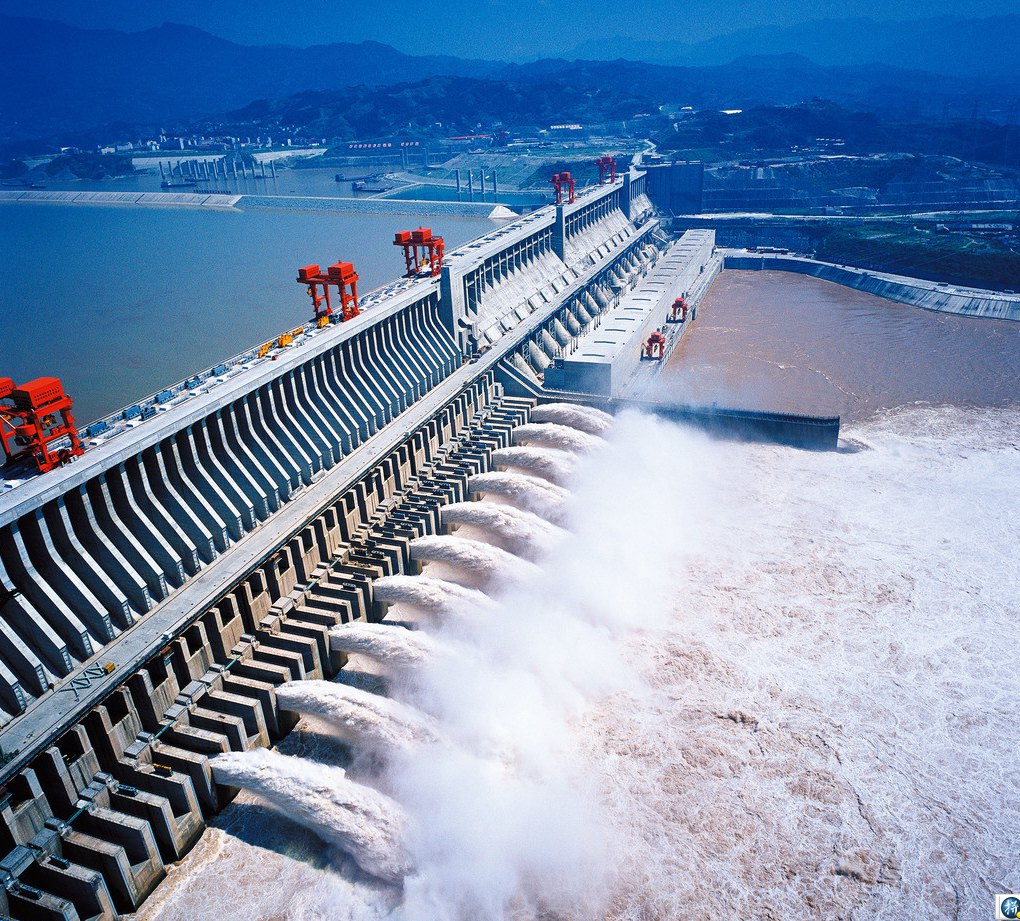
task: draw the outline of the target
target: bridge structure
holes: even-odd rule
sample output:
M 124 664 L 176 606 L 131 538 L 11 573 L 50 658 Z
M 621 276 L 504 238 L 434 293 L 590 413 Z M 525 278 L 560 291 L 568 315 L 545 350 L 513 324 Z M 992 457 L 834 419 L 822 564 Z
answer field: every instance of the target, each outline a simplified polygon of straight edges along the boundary
M 83 457 L 55 472 L 0 481 L 0 884 L 0 912 L 14 919 L 115 918 L 136 909 L 234 792 L 215 784 L 208 761 L 218 753 L 272 744 L 293 727 L 295 716 L 277 707 L 274 690 L 281 682 L 336 675 L 346 659 L 330 647 L 327 630 L 342 622 L 383 617 L 371 584 L 379 576 L 414 571 L 409 541 L 441 529 L 440 508 L 470 495 L 469 476 L 489 470 L 492 450 L 507 445 L 535 402 L 556 395 L 546 373 L 594 333 L 643 284 L 671 293 L 695 260 L 712 271 L 713 240 L 703 236 L 686 260 L 660 227 L 637 170 L 580 192 L 574 202 L 539 209 L 447 254 L 440 277 L 403 278 L 362 298 L 360 316 L 320 328 L 310 322 L 268 346 L 243 353 L 88 426 Z M 628 347 L 638 357 L 641 332 L 636 328 Z

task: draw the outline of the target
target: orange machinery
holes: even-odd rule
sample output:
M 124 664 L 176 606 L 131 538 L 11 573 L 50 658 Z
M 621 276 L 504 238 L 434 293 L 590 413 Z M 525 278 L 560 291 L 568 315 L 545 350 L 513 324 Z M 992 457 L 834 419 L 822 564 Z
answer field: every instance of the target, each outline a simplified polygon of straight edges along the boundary
M 17 388 L 10 378 L 0 378 L 0 441 L 8 460 L 32 458 L 40 472 L 47 472 L 85 453 L 71 412 L 72 400 L 65 394 L 61 381 L 53 377 L 40 377 Z M 53 443 L 66 438 L 70 440 L 70 447 L 55 447 Z
M 686 321 L 688 312 L 688 305 L 684 297 L 682 296 L 675 299 L 670 309 L 670 313 L 667 317 L 667 322 L 676 323 L 682 323 Z
M 441 274 L 445 248 L 443 237 L 433 235 L 430 228 L 419 227 L 417 230 L 396 232 L 393 245 L 403 248 L 406 267 L 406 277 L 416 277 L 422 275 L 436 277 Z
M 595 162 L 599 172 L 599 184 L 612 183 L 616 181 L 616 162 L 614 158 L 609 155 L 597 158 Z
M 567 203 L 571 204 L 575 202 L 575 190 L 576 180 L 573 179 L 570 172 L 561 172 L 553 174 L 550 183 L 554 186 L 555 196 L 555 203 L 558 205 L 564 203 L 564 193 L 566 193 L 567 199 Z
M 661 361 L 664 357 L 666 345 L 666 340 L 661 330 L 654 330 L 642 346 L 641 360 L 656 360 Z
M 296 281 L 307 286 L 307 291 L 313 302 L 314 318 L 321 329 L 330 323 L 333 310 L 330 298 L 330 286 L 337 286 L 340 302 L 340 321 L 347 321 L 359 315 L 357 287 L 358 276 L 352 263 L 339 261 L 322 273 L 318 264 L 312 264 L 299 268 Z

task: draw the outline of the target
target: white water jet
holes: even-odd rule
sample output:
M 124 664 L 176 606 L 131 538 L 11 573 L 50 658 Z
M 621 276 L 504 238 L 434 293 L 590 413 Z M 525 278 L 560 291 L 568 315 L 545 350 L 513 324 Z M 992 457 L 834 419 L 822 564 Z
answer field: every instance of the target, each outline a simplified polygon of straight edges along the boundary
M 494 468 L 499 469 L 513 468 L 530 475 L 542 478 L 560 486 L 567 486 L 573 479 L 579 460 L 575 454 L 554 448 L 547 448 L 531 446 L 516 446 L 497 449 L 492 452 L 492 463 Z
M 444 571 L 449 570 L 476 583 L 482 589 L 527 579 L 537 574 L 538 570 L 532 563 L 486 542 L 448 535 L 433 535 L 412 540 L 409 546 L 412 559 L 441 565 Z
M 494 607 L 492 600 L 482 592 L 450 581 L 423 576 L 396 575 L 378 578 L 373 583 L 374 598 L 383 602 L 408 604 L 444 618 L 464 615 L 470 612 L 491 611 Z
M 504 549 L 511 553 L 533 560 L 539 558 L 549 552 L 553 546 L 566 536 L 564 531 L 535 514 L 509 505 L 483 501 L 456 503 L 443 507 L 440 514 L 445 525 L 459 525 L 468 532 L 461 536 L 473 536 L 476 530 L 492 538 Z
M 613 417 L 609 414 L 591 407 L 567 403 L 547 403 L 535 406 L 530 413 L 530 421 L 556 423 L 574 428 L 591 435 L 601 436 L 607 432 L 613 423 Z
M 376 791 L 348 780 L 343 770 L 264 749 L 221 754 L 210 762 L 215 780 L 219 783 L 247 789 L 261 796 L 289 817 L 311 828 L 321 837 L 349 854 L 363 870 L 387 882 L 398 883 L 413 869 L 404 845 L 407 818 L 396 803 Z
M 434 720 L 419 710 L 383 696 L 335 682 L 320 680 L 305 680 L 286 683 L 276 688 L 276 698 L 282 709 L 320 717 L 341 730 L 347 740 L 389 753 L 436 741 L 439 734 Z
M 525 445 L 534 445 L 555 448 L 580 454 L 589 453 L 603 443 L 603 439 L 595 435 L 591 435 L 570 426 L 551 423 L 528 423 L 516 427 L 512 434 L 514 444 Z
M 439 650 L 438 644 L 427 635 L 389 624 L 352 622 L 332 628 L 329 632 L 331 648 L 348 653 L 356 653 L 366 655 L 396 669 L 417 668 L 431 660 Z
M 496 471 L 472 475 L 468 481 L 469 491 L 475 495 L 499 497 L 522 509 L 539 515 L 554 524 L 563 525 L 567 520 L 566 504 L 570 494 L 567 490 L 541 479 L 523 474 Z

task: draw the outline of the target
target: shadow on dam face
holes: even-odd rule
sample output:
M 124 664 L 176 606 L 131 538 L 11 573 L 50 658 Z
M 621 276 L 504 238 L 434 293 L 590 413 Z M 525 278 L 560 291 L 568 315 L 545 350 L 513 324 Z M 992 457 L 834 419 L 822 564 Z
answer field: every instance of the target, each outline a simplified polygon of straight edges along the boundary
M 676 423 L 695 427 L 715 437 L 734 440 L 777 444 L 809 450 L 836 451 L 839 443 L 840 419 L 838 415 L 820 416 L 713 406 L 694 406 L 633 399 L 594 400 L 586 395 L 573 394 L 555 399 L 568 399 L 581 405 L 592 406 L 614 414 L 629 408 Z

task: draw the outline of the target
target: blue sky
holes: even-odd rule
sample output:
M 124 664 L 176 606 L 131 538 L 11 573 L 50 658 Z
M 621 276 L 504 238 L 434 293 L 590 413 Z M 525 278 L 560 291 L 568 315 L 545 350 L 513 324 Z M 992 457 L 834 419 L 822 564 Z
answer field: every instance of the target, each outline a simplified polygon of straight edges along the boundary
M 557 0 L 449 0 L 428 3 L 399 0 L 350 3 L 343 0 L 178 0 L 168 3 L 145 0 L 0 0 L 0 12 L 59 20 L 80 26 L 135 31 L 170 21 L 194 25 L 221 36 L 247 44 L 279 43 L 305 45 L 334 41 L 379 40 L 411 53 L 441 53 L 490 58 L 532 57 L 564 52 L 603 33 L 639 39 L 698 40 L 746 26 L 795 23 L 813 19 L 867 16 L 879 19 L 906 19 L 947 14 L 982 16 L 1017 12 L 1017 0 L 931 0 L 919 6 L 915 0 L 771 0 Z

